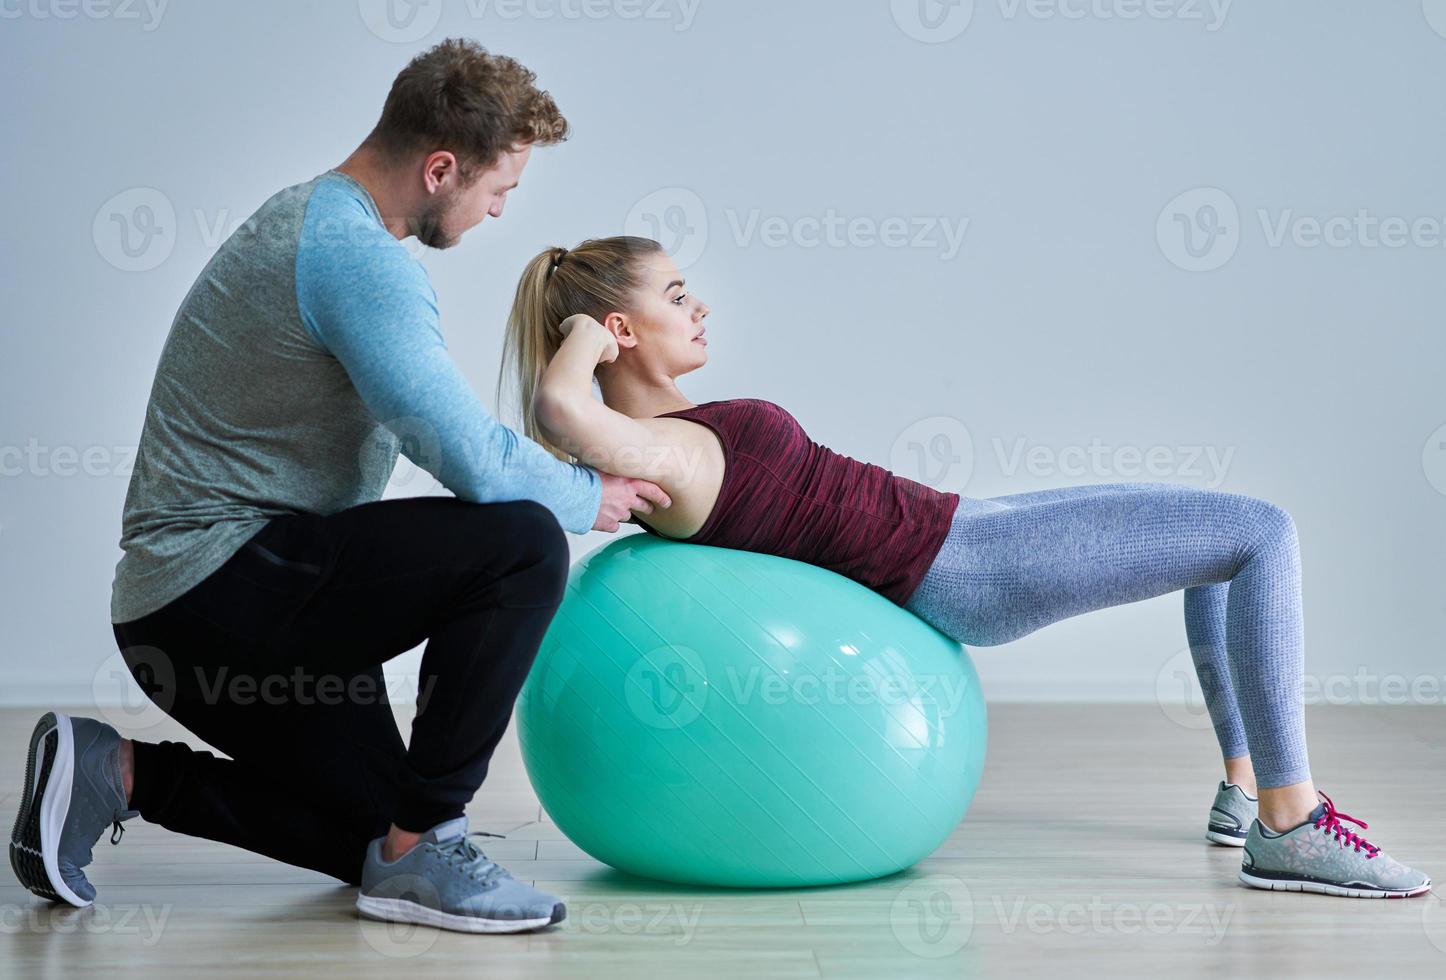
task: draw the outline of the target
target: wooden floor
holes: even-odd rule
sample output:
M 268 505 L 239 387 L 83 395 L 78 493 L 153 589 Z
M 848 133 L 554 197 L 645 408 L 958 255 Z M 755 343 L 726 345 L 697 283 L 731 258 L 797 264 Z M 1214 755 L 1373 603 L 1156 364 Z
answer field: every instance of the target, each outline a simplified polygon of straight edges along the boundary
M 992 705 L 989 762 L 969 817 L 935 855 L 902 875 L 861 885 L 806 890 L 741 892 L 681 888 L 625 877 L 594 862 L 569 843 L 539 810 L 510 734 L 471 809 L 472 827 L 507 834 L 487 850 L 514 873 L 566 898 L 569 920 L 545 932 L 515 936 L 471 936 L 358 920 L 353 891 L 322 876 L 134 820 L 117 848 L 101 839 L 90 871 L 100 902 L 86 911 L 48 905 L 18 887 L 7 865 L 0 881 L 0 977 L 73 976 L 85 971 L 151 977 L 176 974 L 549 977 L 794 976 L 802 977 L 1027 976 L 1446 976 L 1446 901 L 1435 893 L 1401 901 L 1364 901 L 1250 890 L 1235 882 L 1240 851 L 1207 845 L 1201 833 L 1219 770 L 1210 733 L 1174 725 L 1156 706 Z M 1446 716 L 1440 707 L 1320 707 L 1308 709 L 1311 756 L 1317 782 L 1343 809 L 1371 822 L 1367 836 L 1440 881 L 1446 876 Z M 8 830 L 18 798 L 26 739 L 39 710 L 0 709 L 0 810 Z M 179 727 L 148 727 L 147 740 L 183 737 Z

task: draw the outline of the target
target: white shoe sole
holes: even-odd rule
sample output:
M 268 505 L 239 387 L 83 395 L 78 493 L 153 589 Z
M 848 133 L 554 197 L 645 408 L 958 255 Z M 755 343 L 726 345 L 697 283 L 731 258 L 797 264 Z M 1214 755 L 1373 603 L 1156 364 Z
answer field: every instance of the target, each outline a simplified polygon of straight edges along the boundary
M 74 773 L 74 748 L 72 724 L 69 716 L 56 712 L 55 716 L 57 723 L 55 730 L 57 739 L 55 755 L 40 804 L 41 808 L 39 822 L 42 858 L 48 879 L 55 892 L 68 903 L 77 907 L 89 907 L 93 902 L 81 898 L 65 882 L 58 869 L 57 856 L 60 841 L 70 806 Z
M 551 916 L 529 919 L 490 919 L 474 916 L 455 915 L 400 899 L 377 898 L 359 894 L 356 905 L 359 911 L 370 918 L 386 921 L 417 924 L 463 932 L 495 934 L 527 931 L 548 925 L 554 920 Z
M 1245 837 L 1234 837 L 1211 830 L 1207 830 L 1205 835 L 1207 840 L 1217 844 L 1235 847 L 1243 847 L 1245 843 Z
M 1243 870 L 1239 874 L 1239 880 L 1251 887 L 1268 890 L 1281 891 L 1308 892 L 1342 897 L 1363 898 L 1401 898 L 1410 897 L 1428 892 L 1432 886 L 1429 879 L 1422 885 L 1414 889 L 1401 891 L 1386 891 L 1333 885 L 1319 882 L 1261 878 L 1252 875 Z

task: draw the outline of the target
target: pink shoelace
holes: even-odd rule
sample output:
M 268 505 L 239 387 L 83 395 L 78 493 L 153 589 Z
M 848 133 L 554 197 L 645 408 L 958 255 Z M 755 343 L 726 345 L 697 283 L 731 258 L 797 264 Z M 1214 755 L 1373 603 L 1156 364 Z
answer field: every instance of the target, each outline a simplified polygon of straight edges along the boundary
M 1382 849 L 1347 828 L 1340 821 L 1345 820 L 1356 824 L 1362 829 L 1368 829 L 1368 824 L 1336 809 L 1331 799 L 1325 793 L 1318 790 L 1318 794 L 1324 799 L 1325 812 L 1314 824 L 1315 828 L 1320 828 L 1326 833 L 1333 833 L 1336 839 L 1343 847 L 1354 845 L 1354 849 L 1358 852 L 1365 848 L 1367 860 L 1375 857 Z

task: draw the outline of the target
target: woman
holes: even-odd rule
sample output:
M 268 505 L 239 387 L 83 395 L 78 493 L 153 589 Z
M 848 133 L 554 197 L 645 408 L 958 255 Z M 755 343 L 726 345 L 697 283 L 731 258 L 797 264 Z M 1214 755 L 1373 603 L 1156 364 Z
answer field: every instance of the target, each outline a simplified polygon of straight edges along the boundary
M 529 263 L 519 284 L 507 334 L 503 376 L 514 373 L 527 433 L 557 454 L 623 476 L 654 481 L 672 496 L 671 508 L 639 516 L 647 532 L 673 539 L 782 555 L 835 570 L 869 586 L 966 645 L 1003 644 L 1066 617 L 1184 589 L 1186 632 L 1224 758 L 1225 775 L 1208 816 L 1208 840 L 1245 847 L 1240 879 L 1252 887 L 1358 897 L 1404 897 L 1429 891 L 1430 878 L 1401 864 L 1345 824 L 1366 828 L 1316 791 L 1308 767 L 1301 696 L 1303 659 L 1299 553 L 1293 519 L 1280 507 L 1246 496 L 1165 484 L 1129 483 L 1082 486 L 982 499 L 942 493 L 814 444 L 788 412 L 769 401 L 741 399 L 694 405 L 676 388 L 677 378 L 706 364 L 705 303 L 686 291 L 684 279 L 656 241 L 620 236 L 544 251 Z M 594 377 L 601 388 L 601 403 L 591 394 Z

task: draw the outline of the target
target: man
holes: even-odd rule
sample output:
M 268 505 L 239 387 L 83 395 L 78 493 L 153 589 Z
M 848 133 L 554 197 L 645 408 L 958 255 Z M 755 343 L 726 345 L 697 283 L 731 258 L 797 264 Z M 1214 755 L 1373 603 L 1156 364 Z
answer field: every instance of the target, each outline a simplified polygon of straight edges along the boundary
M 566 463 L 492 419 L 448 356 L 428 275 L 400 240 L 446 249 L 487 215 L 498 218 L 534 147 L 565 140 L 568 124 L 527 68 L 470 42 L 450 39 L 417 57 L 396 77 L 375 130 L 339 167 L 273 195 L 217 252 L 184 299 L 160 357 L 127 501 L 110 618 L 129 669 L 153 701 L 230 760 L 174 742 L 131 742 L 98 720 L 47 713 L 36 726 L 10 855 L 20 881 L 37 894 L 83 907 L 96 895 L 83 870 L 102 831 L 136 815 L 183 834 L 226 842 L 362 886 L 357 905 L 367 915 L 476 932 L 512 932 L 560 921 L 566 912 L 558 899 L 513 880 L 472 842 L 463 809 L 480 785 L 545 630 L 560 603 L 568 565 L 567 532 L 616 531 L 621 520 L 671 503 L 659 487 Z M 416 717 L 405 745 L 386 697 L 381 664 L 425 640 Z M 400 449 L 456 495 L 380 501 Z

